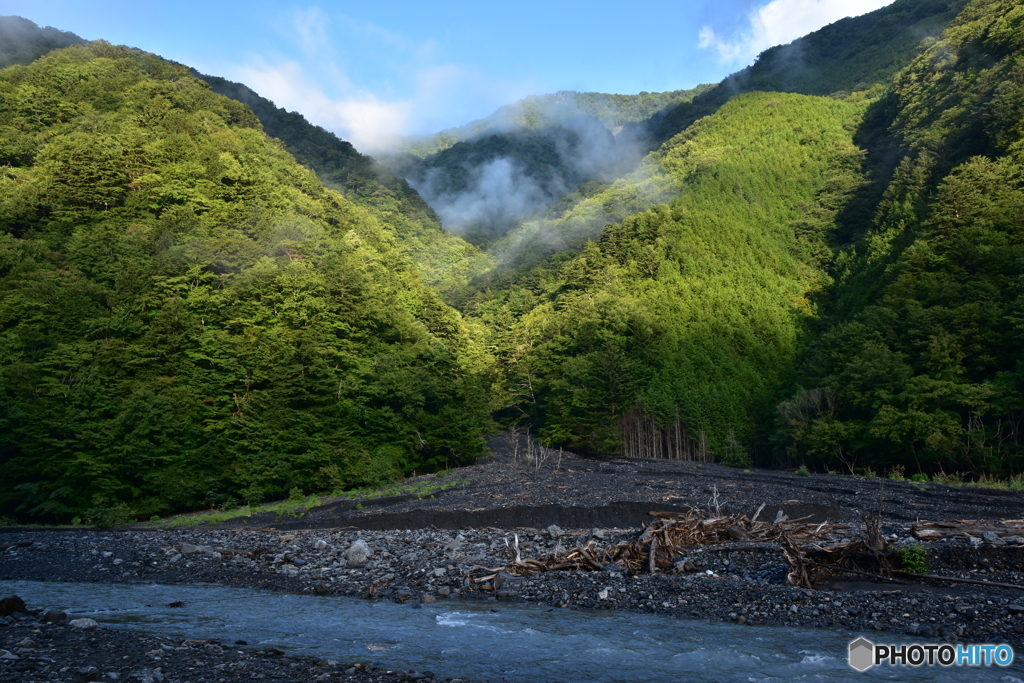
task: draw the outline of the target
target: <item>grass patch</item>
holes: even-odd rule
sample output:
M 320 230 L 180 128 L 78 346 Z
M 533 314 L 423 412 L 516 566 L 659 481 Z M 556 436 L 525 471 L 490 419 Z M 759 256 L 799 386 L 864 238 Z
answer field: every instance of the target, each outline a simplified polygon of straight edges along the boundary
M 288 499 L 254 506 L 246 505 L 231 509 L 215 510 L 186 513 L 140 523 L 138 526 L 145 528 L 189 528 L 204 525 L 213 526 L 233 519 L 268 513 L 295 518 L 300 518 L 314 507 L 341 500 L 365 501 L 386 497 L 405 495 L 414 495 L 419 499 L 431 497 L 436 493 L 467 483 L 467 479 L 455 478 L 447 481 L 439 481 L 435 479 L 424 479 L 413 482 L 391 482 L 380 487 L 333 491 L 329 493 L 304 495 L 297 488 L 290 491 Z M 361 502 L 356 505 L 356 509 L 364 508 Z
M 1024 490 L 1024 474 L 1019 474 L 1006 479 L 999 479 L 995 477 L 982 475 L 978 480 L 966 483 L 966 487 L 1017 491 Z

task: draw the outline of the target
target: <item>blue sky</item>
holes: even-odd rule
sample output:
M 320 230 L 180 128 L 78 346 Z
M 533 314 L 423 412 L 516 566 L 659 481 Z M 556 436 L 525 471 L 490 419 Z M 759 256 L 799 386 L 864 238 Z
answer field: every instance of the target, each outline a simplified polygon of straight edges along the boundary
M 791 40 L 845 16 L 858 15 L 888 4 L 892 0 L 699 0 L 669 2 L 654 0 L 642 3 L 520 0 L 501 4 L 444 0 L 409 2 L 395 0 L 298 2 L 237 1 L 0 0 L 0 14 L 14 14 L 88 38 L 135 46 L 213 74 L 245 83 L 261 94 L 354 142 L 361 150 L 381 147 L 391 135 L 433 132 L 486 116 L 498 107 L 534 94 L 566 90 L 630 93 L 679 89 L 716 81 L 751 62 L 762 49 Z

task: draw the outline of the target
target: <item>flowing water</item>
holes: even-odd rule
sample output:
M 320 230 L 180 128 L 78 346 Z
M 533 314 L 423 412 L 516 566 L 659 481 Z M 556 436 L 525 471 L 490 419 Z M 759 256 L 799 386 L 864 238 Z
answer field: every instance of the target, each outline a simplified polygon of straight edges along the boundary
M 673 619 L 659 616 L 548 608 L 543 606 L 462 600 L 445 601 L 415 609 L 411 605 L 333 597 L 291 595 L 206 585 L 87 584 L 14 581 L 0 583 L 3 595 L 17 593 L 32 606 L 65 609 L 73 618 L 90 616 L 107 627 L 197 639 L 220 638 L 225 644 L 244 639 L 250 647 L 274 647 L 349 663 L 374 661 L 391 669 L 429 671 L 444 677 L 465 677 L 472 680 L 625 682 L 644 681 L 858 681 L 892 680 L 907 681 L 961 680 L 1024 683 L 1024 651 L 1009 668 L 874 667 L 861 674 L 846 663 L 847 644 L 859 634 L 786 627 L 750 627 L 715 621 Z M 888 634 L 862 634 L 876 642 L 910 642 Z M 178 600 L 186 604 L 179 609 L 166 606 Z

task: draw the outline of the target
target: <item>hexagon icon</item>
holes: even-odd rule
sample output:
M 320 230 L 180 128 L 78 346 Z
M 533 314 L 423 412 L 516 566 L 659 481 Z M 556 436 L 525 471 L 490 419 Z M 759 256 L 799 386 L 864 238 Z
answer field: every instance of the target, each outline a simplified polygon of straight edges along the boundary
M 862 672 L 874 665 L 874 644 L 865 638 L 861 637 L 849 643 L 849 665 L 860 672 Z

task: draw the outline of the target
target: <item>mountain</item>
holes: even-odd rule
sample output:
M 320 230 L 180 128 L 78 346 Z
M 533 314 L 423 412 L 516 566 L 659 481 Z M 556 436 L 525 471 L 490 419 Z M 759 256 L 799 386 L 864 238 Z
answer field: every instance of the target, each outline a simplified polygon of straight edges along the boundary
M 1014 2 L 974 0 L 935 39 L 922 42 L 903 69 L 874 87 L 841 92 L 865 68 L 842 61 L 804 81 L 830 96 L 753 92 L 735 96 L 664 143 L 634 173 L 610 184 L 583 188 L 491 247 L 503 266 L 480 278 L 457 299 L 461 311 L 488 327 L 506 382 L 502 419 L 528 422 L 552 443 L 587 451 L 691 458 L 852 471 L 965 472 L 976 476 L 1020 472 L 1020 417 L 1023 413 L 1020 310 L 1021 204 L 1021 10 Z M 861 23 L 874 36 L 885 26 L 884 16 L 922 17 L 924 23 L 944 17 L 935 3 L 901 2 Z M 853 33 L 840 53 L 861 60 L 868 39 Z M 779 60 L 777 50 L 743 76 L 748 80 Z M 794 43 L 823 44 L 835 28 Z
M 452 198 L 476 196 L 485 211 L 495 208 L 472 169 L 524 174 L 544 191 L 529 217 L 507 233 L 482 232 L 486 253 L 442 232 L 412 187 L 339 140 L 236 85 L 206 77 L 235 100 L 217 94 L 183 67 L 142 52 L 99 42 L 69 47 L 0 73 L 0 472 L 9 484 L 0 495 L 0 514 L 56 520 L 118 508 L 136 515 L 349 486 L 473 459 L 491 422 L 532 428 L 548 444 L 593 453 L 891 475 L 1015 476 L 1024 468 L 1024 302 L 1021 291 L 1024 239 L 1024 12 L 1014 0 L 899 0 L 881 11 L 832 26 L 764 54 L 753 66 L 665 112 L 656 96 L 627 105 L 581 95 L 548 96 L 504 110 L 507 127 L 468 126 L 463 140 L 426 142 L 419 163 Z M 620 141 L 646 129 L 667 137 L 630 171 L 612 179 Z
M 466 302 L 463 309 L 492 328 L 510 395 L 524 397 L 515 404 L 539 433 L 553 442 L 596 453 L 622 450 L 624 436 L 634 431 L 642 441 L 662 439 L 654 421 L 675 437 L 673 456 L 723 457 L 730 464 L 750 463 L 740 446 L 753 439 L 755 426 L 770 414 L 799 357 L 817 292 L 828 285 L 829 239 L 835 228 L 836 205 L 862 182 L 861 154 L 852 137 L 868 103 L 776 93 L 751 93 L 734 99 L 665 146 L 648 181 L 672 200 L 645 211 L 623 210 L 629 217 L 608 227 L 577 256 L 552 267 L 532 269 L 527 275 Z M 654 452 L 641 444 L 628 454 Z
M 53 51 L 29 65 L 0 69 L 0 185 L 0 471 L 5 481 L 0 507 L 4 515 L 62 520 L 121 507 L 137 517 L 185 508 L 386 480 L 403 472 L 472 458 L 482 451 L 487 402 L 478 373 L 484 356 L 459 315 L 419 280 L 394 231 L 373 212 L 328 189 L 263 130 L 251 108 L 213 92 L 185 68 L 137 50 L 97 42 Z

